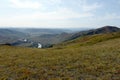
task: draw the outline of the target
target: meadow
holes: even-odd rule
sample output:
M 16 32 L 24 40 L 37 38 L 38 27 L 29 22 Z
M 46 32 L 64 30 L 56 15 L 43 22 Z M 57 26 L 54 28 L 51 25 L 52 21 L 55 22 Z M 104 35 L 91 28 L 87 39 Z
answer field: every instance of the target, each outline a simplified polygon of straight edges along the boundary
M 10 46 L 2 45 L 0 47 L 0 80 L 120 80 L 120 33 L 112 33 L 108 34 L 104 34 L 89 36 L 82 37 L 75 40 L 70 41 L 62 43 L 63 44 L 56 45 L 52 48 L 45 49 L 27 48 Z

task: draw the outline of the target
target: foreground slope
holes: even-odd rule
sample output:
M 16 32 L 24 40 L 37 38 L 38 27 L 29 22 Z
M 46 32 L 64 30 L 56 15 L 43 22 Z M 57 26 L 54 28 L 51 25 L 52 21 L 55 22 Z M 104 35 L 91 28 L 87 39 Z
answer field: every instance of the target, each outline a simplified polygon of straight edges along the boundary
M 25 48 L 6 46 L 0 46 L 0 79 L 21 80 L 119 80 L 120 78 L 120 33 L 118 32 L 119 33 L 104 34 L 91 36 L 87 36 L 83 38 L 79 38 L 75 40 L 68 42 L 65 43 L 61 45 L 57 45 L 53 48 L 49 49 L 39 49 Z M 82 39 L 87 39 L 85 40 Z

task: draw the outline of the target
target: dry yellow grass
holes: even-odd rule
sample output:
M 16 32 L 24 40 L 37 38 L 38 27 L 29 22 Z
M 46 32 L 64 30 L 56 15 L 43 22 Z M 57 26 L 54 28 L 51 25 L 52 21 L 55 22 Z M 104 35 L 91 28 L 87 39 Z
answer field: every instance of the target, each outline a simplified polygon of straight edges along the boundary
M 101 37 L 104 35 L 95 35 L 97 36 L 88 37 L 91 39 L 86 42 L 83 43 L 85 45 L 80 45 L 82 44 L 78 38 L 78 40 L 68 44 L 65 44 L 65 48 L 63 45 L 61 46 L 48 49 L 41 49 L 25 48 L 6 46 L 0 46 L 0 79 L 3 80 L 120 80 L 120 37 L 118 36 L 113 38 L 105 39 L 105 37 Z M 103 40 L 101 41 L 96 42 L 96 39 L 98 38 Z M 95 43 L 90 44 L 86 43 L 89 41 L 89 42 L 95 42 Z M 115 35 L 119 35 L 119 32 L 118 34 Z

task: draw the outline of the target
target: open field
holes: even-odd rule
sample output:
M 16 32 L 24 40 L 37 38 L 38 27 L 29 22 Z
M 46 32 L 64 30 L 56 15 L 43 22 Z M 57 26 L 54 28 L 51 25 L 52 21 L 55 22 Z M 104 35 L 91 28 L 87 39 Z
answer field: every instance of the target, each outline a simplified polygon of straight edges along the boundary
M 0 79 L 3 80 L 120 80 L 120 33 L 114 33 L 112 34 L 105 34 L 83 37 L 85 38 L 79 38 L 73 41 L 61 44 L 62 45 L 56 45 L 55 47 L 48 49 L 43 49 L 25 48 L 19 47 L 5 46 L 1 45 L 0 48 Z

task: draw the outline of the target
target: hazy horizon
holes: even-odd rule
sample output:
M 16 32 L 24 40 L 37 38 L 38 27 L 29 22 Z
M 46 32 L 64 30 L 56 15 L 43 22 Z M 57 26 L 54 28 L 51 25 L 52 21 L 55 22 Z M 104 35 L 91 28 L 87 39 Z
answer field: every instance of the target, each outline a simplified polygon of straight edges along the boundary
M 61 0 L 0 0 L 0 12 L 1 10 L 0 17 L 0 28 L 43 28 L 62 29 L 67 29 L 74 28 L 76 29 L 97 28 L 108 25 L 120 27 L 119 20 L 120 22 L 120 0 L 107 0 L 103 1 L 99 0 Z
M 120 28 L 120 26 L 110 25 L 105 25 L 101 26 L 98 26 L 94 27 L 96 26 L 86 27 L 82 26 L 84 27 L 39 27 L 41 26 L 37 27 L 33 26 L 34 27 L 29 26 L 27 27 L 17 26 L 9 27 L 5 26 L 1 27 L 0 25 L 0 29 L 60 29 L 73 30 L 88 30 L 86 29 L 90 30 L 88 29 L 94 29 L 101 28 L 107 26 L 112 26 Z

